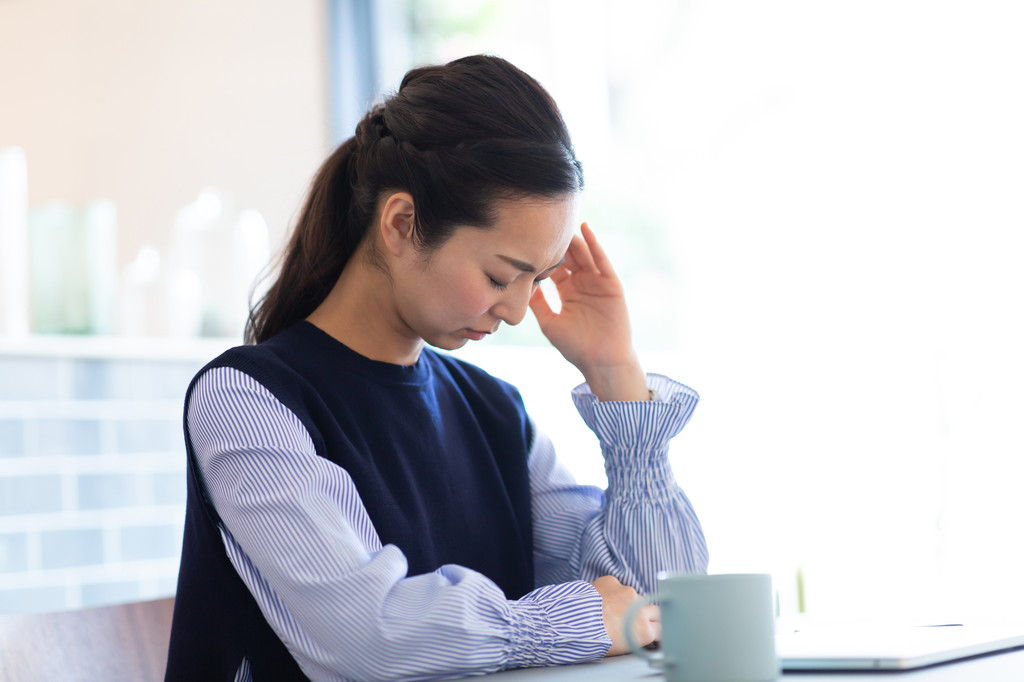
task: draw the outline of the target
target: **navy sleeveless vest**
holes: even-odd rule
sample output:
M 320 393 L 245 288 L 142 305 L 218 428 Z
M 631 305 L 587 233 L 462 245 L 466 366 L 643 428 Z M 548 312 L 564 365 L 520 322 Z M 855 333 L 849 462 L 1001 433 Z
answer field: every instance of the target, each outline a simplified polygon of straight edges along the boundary
M 300 419 L 312 438 L 317 454 L 343 467 L 350 474 L 383 544 L 396 544 L 408 558 L 409 576 L 429 572 L 445 564 L 458 564 L 484 573 L 513 600 L 533 589 L 532 530 L 527 456 L 532 436 L 521 398 L 513 387 L 468 364 L 424 348 L 416 365 L 407 367 L 376 362 L 355 353 L 308 322 L 300 322 L 261 344 L 230 349 L 201 370 L 186 394 L 185 412 L 197 378 L 213 367 L 232 367 L 253 376 Z M 185 421 L 188 472 L 186 522 L 166 677 L 166 681 L 232 680 L 243 657 L 248 657 L 254 680 L 306 680 L 297 665 L 260 612 L 256 602 L 229 562 L 218 530 L 219 514 L 206 497 Z

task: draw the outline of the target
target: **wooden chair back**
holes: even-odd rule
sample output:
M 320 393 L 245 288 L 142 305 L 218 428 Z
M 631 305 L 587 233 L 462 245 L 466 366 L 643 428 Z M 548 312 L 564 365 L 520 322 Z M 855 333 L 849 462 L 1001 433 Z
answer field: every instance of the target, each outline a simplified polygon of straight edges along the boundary
M 162 682 L 165 670 L 174 598 L 62 612 L 0 616 L 0 682 L 51 682 L 55 680 L 75 682 Z

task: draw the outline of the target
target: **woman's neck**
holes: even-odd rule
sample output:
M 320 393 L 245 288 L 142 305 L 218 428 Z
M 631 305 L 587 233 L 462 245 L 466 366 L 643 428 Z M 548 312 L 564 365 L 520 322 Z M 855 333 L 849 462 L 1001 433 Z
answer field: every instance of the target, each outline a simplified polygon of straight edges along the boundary
M 306 319 L 311 323 L 356 352 L 372 360 L 401 365 L 415 365 L 423 346 L 423 340 L 411 332 L 398 315 L 393 299 L 390 279 L 381 269 L 370 264 L 358 252 L 351 260 L 326 298 Z

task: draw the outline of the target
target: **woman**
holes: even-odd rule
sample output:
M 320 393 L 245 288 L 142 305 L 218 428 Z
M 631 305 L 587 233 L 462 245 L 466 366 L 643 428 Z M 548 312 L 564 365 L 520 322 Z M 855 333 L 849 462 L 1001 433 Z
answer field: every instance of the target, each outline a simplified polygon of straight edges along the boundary
M 583 180 L 566 128 L 552 99 L 534 80 L 502 59 L 478 56 L 409 72 L 396 95 L 373 109 L 320 169 L 284 256 L 279 277 L 252 313 L 245 346 L 228 351 L 197 374 L 186 397 L 185 429 L 189 461 L 188 507 L 167 680 L 349 680 L 423 679 L 588 660 L 623 652 L 621 614 L 639 591 L 652 589 L 657 571 L 705 571 L 707 554 L 699 523 L 668 467 L 667 442 L 686 422 L 698 398 L 692 390 L 663 377 L 644 375 L 633 348 L 621 285 L 591 230 L 573 236 L 575 199 Z M 573 394 L 578 407 L 603 444 L 609 490 L 578 486 L 556 462 L 550 442 L 533 427 L 515 388 L 426 345 L 451 350 L 522 320 L 529 306 L 547 337 L 587 379 Z M 638 620 L 637 635 L 646 644 L 657 638 L 657 612 L 653 608 Z M 553 313 L 536 283 L 550 276 L 563 304 Z

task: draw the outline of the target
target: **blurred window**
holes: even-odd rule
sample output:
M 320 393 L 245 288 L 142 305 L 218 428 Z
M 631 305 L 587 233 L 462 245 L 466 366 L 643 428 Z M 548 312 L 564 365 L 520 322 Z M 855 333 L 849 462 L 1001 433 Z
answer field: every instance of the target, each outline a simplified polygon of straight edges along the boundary
M 939 3 L 911 0 L 823 3 L 812 0 L 548 1 L 429 0 L 408 3 L 413 63 L 442 61 L 478 51 L 503 55 L 542 81 L 562 107 L 588 176 L 582 212 L 609 248 L 631 296 L 636 341 L 649 371 L 663 371 L 698 388 L 704 402 L 672 451 L 677 476 L 703 516 L 715 570 L 770 570 L 776 574 L 784 612 L 797 609 L 797 570 L 801 571 L 806 609 L 817 614 L 905 613 L 1008 614 L 1024 612 L 1024 500 L 1017 489 L 1024 476 L 1024 437 L 1019 426 L 1024 378 L 1024 203 L 1020 201 L 1024 170 L 1024 41 L 1024 6 L 1007 0 Z M 521 386 L 538 419 L 582 479 L 601 481 L 601 466 L 586 435 L 579 434 L 565 391 L 575 378 L 529 322 L 465 352 Z

